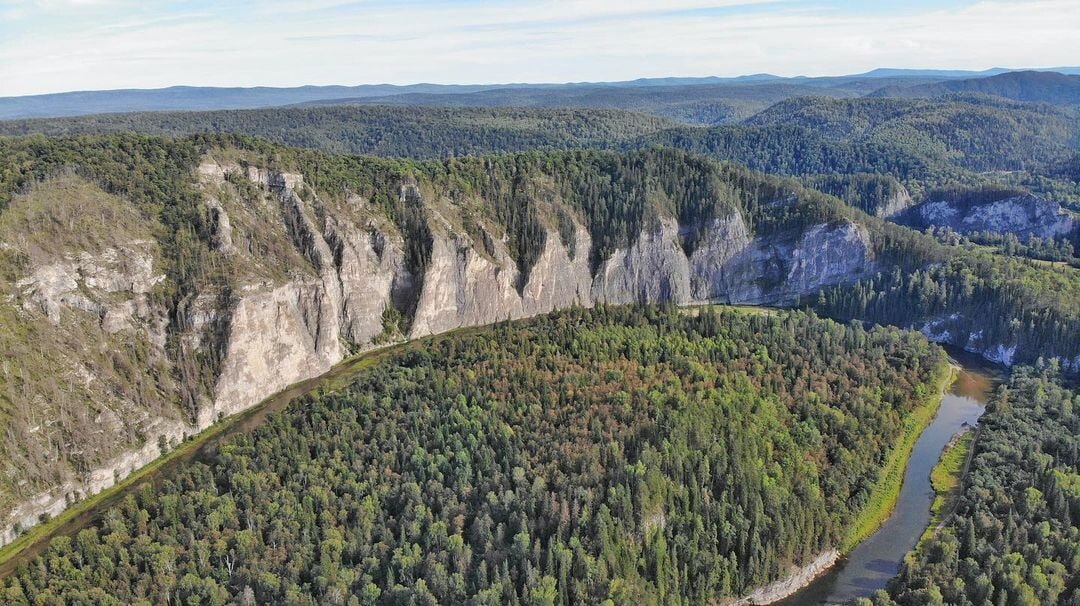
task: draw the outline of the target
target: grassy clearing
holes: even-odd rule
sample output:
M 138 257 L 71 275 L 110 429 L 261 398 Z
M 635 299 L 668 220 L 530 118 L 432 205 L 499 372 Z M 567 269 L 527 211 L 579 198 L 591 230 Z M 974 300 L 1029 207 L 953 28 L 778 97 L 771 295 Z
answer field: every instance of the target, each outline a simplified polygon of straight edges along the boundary
M 941 404 L 942 396 L 956 378 L 956 368 L 949 364 L 943 364 L 931 385 L 935 388 L 925 399 L 906 419 L 903 433 L 898 443 L 891 451 L 872 493 L 871 500 L 862 510 L 854 522 L 841 547 L 841 553 L 848 553 L 860 542 L 875 532 L 891 513 L 897 502 L 909 458 L 920 435 L 933 419 Z
M 931 520 L 919 541 L 920 544 L 930 536 L 948 516 L 954 507 L 960 492 L 965 467 L 974 442 L 975 431 L 967 431 L 952 440 L 943 453 L 940 460 L 931 471 L 931 483 L 935 493 L 935 497 L 931 507 Z

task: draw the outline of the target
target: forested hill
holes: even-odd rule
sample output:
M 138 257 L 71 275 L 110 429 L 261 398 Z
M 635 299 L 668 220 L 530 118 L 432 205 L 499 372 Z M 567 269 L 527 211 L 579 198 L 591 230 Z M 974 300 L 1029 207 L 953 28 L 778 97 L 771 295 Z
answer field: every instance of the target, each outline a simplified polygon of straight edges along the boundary
M 874 92 L 872 96 L 891 97 L 929 98 L 961 94 L 981 94 L 1021 101 L 1072 106 L 1080 106 L 1080 75 L 1070 75 L 1052 72 L 1018 71 L 981 78 L 952 80 L 908 86 L 898 85 L 891 85 Z
M 916 100 L 883 98 L 836 99 L 799 98 L 783 101 L 758 114 L 744 124 L 704 129 L 680 128 L 645 137 L 645 144 L 662 144 L 741 163 L 766 172 L 798 175 L 871 173 L 891 175 L 904 181 L 918 194 L 926 186 L 973 182 L 988 178 L 975 174 L 988 171 L 1015 171 L 1054 176 L 1080 151 L 1080 129 L 1073 113 L 1041 106 L 985 99 Z
M 392 341 L 596 303 L 720 301 L 809 305 L 831 315 L 924 329 L 935 337 L 1012 364 L 1059 356 L 1074 372 L 1080 359 L 1080 276 L 1072 269 L 999 258 L 973 249 L 944 246 L 929 236 L 877 219 L 788 178 L 770 177 L 675 150 L 541 152 L 423 161 L 337 155 L 238 136 L 200 136 L 178 139 L 120 134 L 107 136 L 0 139 L 0 320 L 0 349 L 10 354 L 0 369 L 0 431 L 13 438 L 0 442 L 0 532 L 5 541 L 85 494 L 90 477 L 105 485 L 159 456 L 162 446 L 182 439 L 295 383 L 324 373 L 347 355 Z
M 447 107 L 545 107 L 614 108 L 631 109 L 697 124 L 712 124 L 741 119 L 781 99 L 807 94 L 848 96 L 865 94 L 888 85 L 907 86 L 938 81 L 958 74 L 929 74 L 897 73 L 886 75 L 809 78 L 783 78 L 766 75 L 730 78 L 658 78 L 619 82 L 487 85 L 386 85 L 229 88 L 177 86 L 163 89 L 87 91 L 16 97 L 0 97 L 0 119 L 71 116 L 119 112 L 194 111 L 280 107 L 295 104 L 339 104 L 420 105 Z
M 222 443 L 214 454 L 128 496 L 75 537 L 55 539 L 47 551 L 0 582 L 0 597 L 7 603 L 346 603 L 373 604 L 706 604 L 746 593 L 842 542 L 870 501 L 881 467 L 918 408 L 931 407 L 946 371 L 944 352 L 913 333 L 839 325 L 804 313 L 751 314 L 735 311 L 687 313 L 672 308 L 600 306 L 442 337 L 407 347 L 362 371 L 346 389 L 300 400 L 253 431 Z
M 454 95 L 418 93 L 379 97 L 317 101 L 302 104 L 308 106 L 321 106 L 333 104 L 372 104 L 448 107 L 568 107 L 621 109 L 641 112 L 686 124 L 713 125 L 740 121 L 784 99 L 807 95 L 847 97 L 855 95 L 860 87 L 853 82 L 817 83 L 782 80 L 767 80 L 762 82 L 629 87 L 593 86 L 501 89 Z
M 0 134 L 15 136 L 38 134 L 57 136 L 131 131 L 178 137 L 196 133 L 237 133 L 262 137 L 287 145 L 308 147 L 336 153 L 358 153 L 415 158 L 445 157 L 516 151 L 596 148 L 639 149 L 659 144 L 738 163 L 770 173 L 805 176 L 817 186 L 830 185 L 835 193 L 856 192 L 866 194 L 844 199 L 870 212 L 897 205 L 888 195 L 896 189 L 881 180 L 899 180 L 917 202 L 930 189 L 962 185 L 1019 187 L 1038 192 L 1072 208 L 1080 210 L 1080 187 L 1075 176 L 1080 157 L 1080 124 L 1074 111 L 990 98 L 910 99 L 880 98 L 834 99 L 806 96 L 782 100 L 742 123 L 709 128 L 682 126 L 663 118 L 619 110 L 387 106 L 355 106 L 303 107 L 232 111 L 119 114 L 0 122 Z M 646 87 L 641 95 L 659 95 L 656 90 Z M 843 185 L 836 177 L 858 181 Z M 464 103 L 469 95 L 451 95 Z M 521 94 L 511 88 L 498 94 Z
M 0 121 L 0 134 L 14 136 L 37 134 L 56 136 L 137 132 L 154 135 L 179 136 L 201 133 L 233 133 L 266 138 L 285 145 L 313 148 L 329 152 L 417 158 L 460 156 L 496 152 L 585 148 L 615 148 L 628 141 L 678 125 L 666 119 L 622 110 L 543 108 L 441 108 L 375 106 L 331 106 L 200 112 L 169 112 L 109 114 L 63 118 Z
M 981 604 L 1072 605 L 1080 603 L 1080 425 L 1080 394 L 1063 384 L 1056 364 L 1015 370 L 1006 386 L 999 388 L 980 422 L 971 465 L 954 516 L 904 562 L 900 575 L 872 602 L 880 606 L 938 604 L 977 605 Z

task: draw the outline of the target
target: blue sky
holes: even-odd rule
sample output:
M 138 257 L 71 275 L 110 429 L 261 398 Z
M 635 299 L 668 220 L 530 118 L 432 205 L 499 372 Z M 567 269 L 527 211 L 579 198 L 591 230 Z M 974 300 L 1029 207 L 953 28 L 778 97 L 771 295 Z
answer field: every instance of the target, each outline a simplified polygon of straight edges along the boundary
M 0 96 L 75 90 L 160 87 L 178 84 L 226 86 L 440 82 L 447 83 L 542 82 L 621 80 L 641 77 L 727 75 L 767 72 L 783 75 L 823 75 L 852 73 L 880 67 L 981 69 L 994 66 L 1042 67 L 1080 63 L 1080 0 L 862 0 L 456 0 L 247 0 L 243 1 L 65 0 L 0 0 Z

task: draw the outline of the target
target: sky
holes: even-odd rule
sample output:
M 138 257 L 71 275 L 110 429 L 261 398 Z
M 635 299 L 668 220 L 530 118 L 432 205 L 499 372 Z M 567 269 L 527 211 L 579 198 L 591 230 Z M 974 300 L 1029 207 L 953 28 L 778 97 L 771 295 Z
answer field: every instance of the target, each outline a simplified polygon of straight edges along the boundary
M 174 85 L 239 86 L 294 86 L 307 84 L 568 82 L 629 80 L 641 77 L 733 75 L 767 73 L 789 76 L 851 74 L 879 67 L 969 69 L 1063 66 L 1080 64 L 1080 0 L 443 0 L 161 0 L 0 0 L 0 96 L 124 88 L 157 88 Z

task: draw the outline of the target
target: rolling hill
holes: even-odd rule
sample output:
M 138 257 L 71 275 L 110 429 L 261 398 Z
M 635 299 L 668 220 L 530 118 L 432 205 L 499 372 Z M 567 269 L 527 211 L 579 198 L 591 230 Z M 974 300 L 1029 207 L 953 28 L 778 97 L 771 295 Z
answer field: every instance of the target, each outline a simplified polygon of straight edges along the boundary
M 935 98 L 950 95 L 965 95 L 978 94 L 1004 98 L 1018 101 L 1071 106 L 1080 106 L 1080 75 L 1071 75 L 1052 72 L 1021 71 L 1005 73 L 983 78 L 950 80 L 913 86 L 889 86 L 872 93 L 874 97 Z

